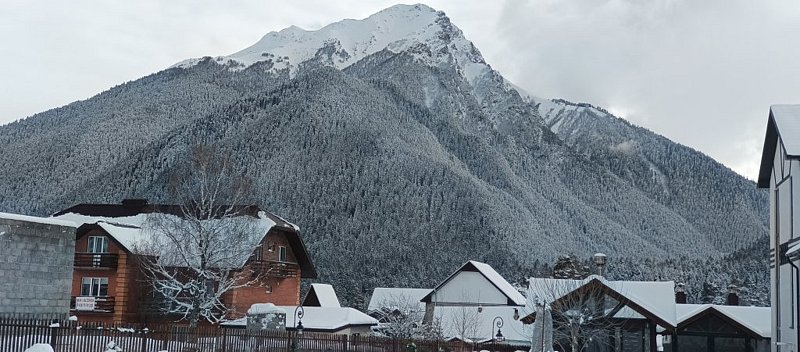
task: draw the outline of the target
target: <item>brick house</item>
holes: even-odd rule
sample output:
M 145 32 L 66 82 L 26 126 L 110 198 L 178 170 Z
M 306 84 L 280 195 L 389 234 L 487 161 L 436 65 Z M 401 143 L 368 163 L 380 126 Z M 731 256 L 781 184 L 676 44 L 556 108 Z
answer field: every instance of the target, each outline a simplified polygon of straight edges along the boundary
M 150 204 L 144 199 L 128 199 L 119 204 L 79 204 L 54 214 L 52 218 L 72 221 L 79 225 L 75 235 L 74 271 L 72 280 L 70 312 L 83 321 L 116 322 L 140 322 L 177 319 L 158 312 L 153 307 L 153 296 L 140 271 L 137 262 L 138 256 L 133 253 L 135 243 L 146 235 L 141 226 L 149 214 L 157 213 L 179 215 L 180 207 L 173 205 Z M 271 302 L 278 305 L 297 305 L 300 301 L 300 278 L 316 278 L 317 274 L 296 226 L 279 217 L 256 206 L 242 206 L 242 215 L 252 217 L 265 216 L 269 226 L 260 240 L 260 244 L 246 260 L 239 270 L 254 270 L 262 274 L 263 279 L 260 285 L 235 289 L 226 293 L 223 299 L 226 306 L 230 309 L 229 318 L 241 318 L 253 303 Z

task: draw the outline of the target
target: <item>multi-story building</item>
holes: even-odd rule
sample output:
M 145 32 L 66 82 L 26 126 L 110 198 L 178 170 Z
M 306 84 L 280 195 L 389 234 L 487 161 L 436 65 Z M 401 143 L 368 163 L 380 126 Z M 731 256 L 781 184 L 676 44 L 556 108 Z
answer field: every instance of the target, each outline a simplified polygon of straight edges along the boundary
M 800 258 L 800 235 L 796 234 L 795 229 L 800 229 L 800 223 L 795 227 L 800 218 L 794 216 L 796 211 L 800 211 L 800 105 L 773 105 L 770 109 L 758 180 L 758 187 L 769 189 L 770 195 L 770 264 L 772 320 L 772 342 L 771 351 L 776 352 L 797 351 L 800 340 L 800 328 L 798 328 L 798 311 L 800 307 L 798 285 L 800 281 L 800 270 L 797 263 Z
M 151 204 L 144 200 L 125 200 L 120 204 L 79 204 L 54 214 L 52 218 L 72 221 L 79 225 L 76 234 L 73 274 L 71 292 L 71 313 L 84 321 L 117 322 L 132 322 L 152 320 L 170 319 L 154 308 L 154 296 L 141 270 L 136 249 L 137 242 L 148 236 L 148 230 L 142 228 L 149 215 L 159 213 L 180 216 L 180 206 Z M 298 305 L 300 301 L 300 278 L 315 278 L 317 274 L 307 252 L 297 227 L 277 216 L 254 206 L 242 206 L 241 215 L 254 218 L 265 216 L 264 221 L 271 225 L 263 231 L 259 244 L 237 270 L 251 270 L 262 278 L 258 284 L 233 289 L 224 295 L 223 302 L 230 311 L 228 318 L 242 317 L 252 304 L 269 302 L 278 305 Z

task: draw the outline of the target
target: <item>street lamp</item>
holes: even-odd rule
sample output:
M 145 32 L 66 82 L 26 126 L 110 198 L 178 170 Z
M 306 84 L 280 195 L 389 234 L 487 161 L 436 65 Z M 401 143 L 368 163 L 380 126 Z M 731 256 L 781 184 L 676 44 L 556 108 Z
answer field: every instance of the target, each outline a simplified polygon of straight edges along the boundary
M 304 310 L 301 306 L 297 306 L 294 312 L 294 325 L 296 332 L 295 336 L 292 339 L 291 350 L 294 351 L 298 350 L 298 338 L 303 336 L 303 331 L 302 318 L 304 314 Z
M 504 323 L 503 319 L 499 316 L 498 316 L 493 319 L 492 327 L 496 326 L 498 328 L 497 333 L 493 339 L 497 342 L 504 341 L 505 339 L 501 332 L 501 328 L 504 324 Z M 493 330 L 491 328 L 490 332 Z
M 294 324 L 298 335 L 302 336 L 303 332 L 302 318 L 304 314 L 304 310 L 301 306 L 297 306 L 294 313 L 295 324 Z

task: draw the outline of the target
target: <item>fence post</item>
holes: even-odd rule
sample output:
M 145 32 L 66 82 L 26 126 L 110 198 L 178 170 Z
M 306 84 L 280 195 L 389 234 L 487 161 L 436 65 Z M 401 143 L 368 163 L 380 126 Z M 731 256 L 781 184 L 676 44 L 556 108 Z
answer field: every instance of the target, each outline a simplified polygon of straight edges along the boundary
M 140 351 L 142 352 L 146 352 L 147 342 L 148 337 L 146 335 L 146 331 L 143 327 L 141 330 L 140 328 L 141 343 L 141 347 Z
M 50 346 L 57 350 L 57 344 L 58 328 L 55 326 L 56 322 L 55 322 L 50 325 Z
M 342 335 L 342 351 L 347 352 L 348 350 L 348 335 Z
M 226 352 L 227 348 L 227 330 L 223 327 L 221 328 L 222 332 L 222 341 L 221 352 Z

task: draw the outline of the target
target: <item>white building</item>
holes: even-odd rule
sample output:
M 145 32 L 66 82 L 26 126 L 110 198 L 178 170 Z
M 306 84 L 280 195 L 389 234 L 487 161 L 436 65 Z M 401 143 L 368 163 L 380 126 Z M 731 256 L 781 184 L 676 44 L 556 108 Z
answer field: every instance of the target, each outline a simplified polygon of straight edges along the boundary
M 800 177 L 793 179 L 793 175 L 800 176 L 800 105 L 772 105 L 770 111 L 758 179 L 758 187 L 770 189 L 770 259 L 772 322 L 772 352 L 798 351 L 798 313 L 800 306 L 798 299 L 798 283 L 800 276 L 798 261 L 800 253 L 800 236 L 795 235 L 795 223 L 800 221 L 800 217 L 794 218 L 795 211 L 800 209 L 800 197 L 794 198 L 794 189 L 800 196 Z

